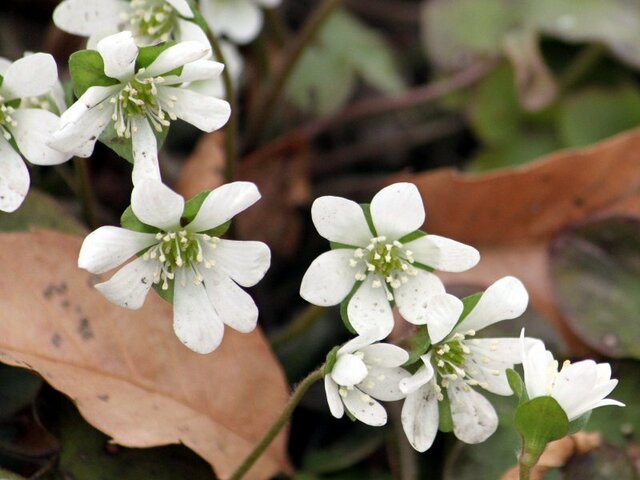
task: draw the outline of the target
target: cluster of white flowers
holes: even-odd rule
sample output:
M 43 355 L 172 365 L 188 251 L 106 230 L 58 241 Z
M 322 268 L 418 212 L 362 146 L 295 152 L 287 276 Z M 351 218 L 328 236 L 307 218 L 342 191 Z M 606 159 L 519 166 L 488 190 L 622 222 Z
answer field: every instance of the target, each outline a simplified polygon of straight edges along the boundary
M 480 259 L 474 248 L 446 238 L 418 231 L 426 217 L 419 191 L 413 184 L 399 183 L 388 186 L 375 195 L 370 205 L 363 205 L 338 197 L 320 197 L 312 205 L 312 219 L 320 235 L 332 242 L 332 250 L 322 254 L 311 264 L 302 281 L 300 295 L 308 301 L 324 307 L 341 303 L 344 321 L 359 335 L 328 356 L 325 368 L 325 388 L 331 413 L 340 419 L 346 409 L 352 417 L 373 426 L 386 424 L 386 411 L 378 401 L 404 400 L 401 421 L 409 442 L 418 451 L 425 451 L 432 445 L 440 425 L 441 402 L 446 402 L 455 436 L 469 444 L 484 442 L 497 429 L 498 417 L 493 406 L 477 389 L 500 395 L 513 395 L 505 372 L 524 361 L 529 397 L 550 395 L 557 399 L 571 420 L 601 405 L 622 405 L 614 400 L 602 400 L 616 387 L 608 365 L 597 365 L 592 361 L 579 362 L 557 373 L 557 365 L 540 340 L 526 338 L 477 338 L 478 332 L 495 323 L 520 317 L 527 308 L 528 294 L 523 284 L 515 277 L 504 277 L 488 287 L 484 293 L 461 300 L 445 292 L 445 287 L 432 270 L 459 272 L 473 267 Z M 398 346 L 378 342 L 390 334 L 394 326 L 393 307 L 404 320 L 426 329 L 428 340 L 423 341 L 416 361 L 409 363 L 410 354 Z M 579 398 L 568 395 L 569 389 L 579 389 L 590 386 Z

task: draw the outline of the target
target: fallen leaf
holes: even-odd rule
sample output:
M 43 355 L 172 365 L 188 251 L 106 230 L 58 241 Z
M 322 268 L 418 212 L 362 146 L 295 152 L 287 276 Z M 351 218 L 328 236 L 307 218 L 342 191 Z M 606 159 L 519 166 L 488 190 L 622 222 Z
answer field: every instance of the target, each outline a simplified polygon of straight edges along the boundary
M 186 162 L 175 185 L 175 190 L 186 198 L 191 198 L 202 191 L 214 189 L 224 183 L 225 158 L 224 145 L 224 133 L 221 131 L 216 131 L 202 136 L 198 142 L 195 149 Z
M 243 160 L 238 166 L 238 178 L 255 182 L 262 195 L 261 200 L 234 221 L 235 231 L 240 238 L 249 238 L 267 243 L 274 252 L 286 258 L 295 254 L 301 238 L 303 225 L 300 209 L 308 207 L 311 201 L 311 192 L 309 172 L 309 145 L 304 137 L 285 137 L 282 141 L 260 150 Z
M 148 447 L 182 442 L 208 461 L 221 479 L 228 477 L 257 442 L 283 408 L 287 398 L 287 386 L 279 366 L 259 330 L 244 335 L 227 328 L 221 348 L 207 356 L 195 354 L 182 345 L 172 332 L 171 307 L 152 293 L 141 310 L 129 311 L 110 304 L 91 286 L 96 279 L 76 266 L 81 240 L 76 237 L 48 231 L 0 234 L 0 259 L 7 273 L 0 278 L 1 325 L 0 362 L 37 371 L 49 383 L 72 398 L 87 421 L 113 438 L 114 442 L 131 447 Z M 286 434 L 281 434 L 249 474 L 249 478 L 269 478 L 277 472 L 289 469 L 285 451 Z
M 460 173 L 452 169 L 416 174 L 404 173 L 387 179 L 387 183 L 406 181 L 415 183 L 421 191 L 427 210 L 426 230 L 470 244 L 479 249 L 482 257 L 480 263 L 468 272 L 442 275 L 447 284 L 468 284 L 486 287 L 502 276 L 514 275 L 520 278 L 529 290 L 532 305 L 552 321 L 566 339 L 574 354 L 583 354 L 589 351 L 569 328 L 558 306 L 553 286 L 549 255 L 550 242 L 568 226 L 579 222 L 618 215 L 640 217 L 640 171 L 637 154 L 640 149 L 640 130 L 634 130 L 589 148 L 559 152 L 522 167 L 502 170 L 479 176 Z

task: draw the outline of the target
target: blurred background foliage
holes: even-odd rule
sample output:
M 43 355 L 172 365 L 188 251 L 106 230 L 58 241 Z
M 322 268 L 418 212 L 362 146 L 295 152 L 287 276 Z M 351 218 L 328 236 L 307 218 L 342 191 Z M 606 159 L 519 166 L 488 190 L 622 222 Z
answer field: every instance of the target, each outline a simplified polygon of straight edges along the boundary
M 288 233 L 274 232 L 272 248 L 275 252 L 272 269 L 262 284 L 252 290 L 261 310 L 261 322 L 292 385 L 322 362 L 331 347 L 348 339 L 337 310 L 307 307 L 297 295 L 300 280 L 309 262 L 327 246 L 315 233 L 307 211 L 312 198 L 328 193 L 367 201 L 392 172 L 417 172 L 447 166 L 478 173 L 526 164 L 557 150 L 588 146 L 640 125 L 640 3 L 634 0 L 347 0 L 332 13 L 302 54 L 287 83 L 284 99 L 272 113 L 260 139 L 261 145 L 287 144 L 287 168 L 266 167 L 266 162 L 240 162 L 241 177 L 260 177 L 285 199 L 276 205 L 291 211 L 284 221 Z M 576 322 L 585 349 L 605 361 L 615 358 L 614 375 L 622 381 L 613 396 L 629 405 L 624 409 L 603 409 L 595 411 L 586 429 L 602 433 L 603 444 L 592 452 L 574 456 L 544 477 L 548 479 L 637 479 L 640 456 L 637 436 L 640 427 L 639 388 L 640 227 L 636 220 L 618 219 L 573 226 L 553 245 L 553 266 L 557 297 Z M 25 370 L 0 365 L 0 467 L 0 478 L 80 480 L 213 479 L 209 465 L 181 446 L 140 450 L 121 448 L 84 422 L 71 402 Z M 291 426 L 290 454 L 299 480 L 382 479 L 399 478 L 496 479 L 515 462 L 519 439 L 512 427 L 514 399 L 492 398 L 502 419 L 497 433 L 482 445 L 468 446 L 443 433 L 429 452 L 417 455 L 408 445 L 399 426 L 400 404 L 389 405 L 390 424 L 378 429 L 330 417 L 321 384 L 314 386 L 296 413 Z M 83 230 L 75 174 L 71 164 L 49 169 L 31 169 L 34 188 L 17 214 L 0 214 L 0 229 L 7 232 L 42 227 L 80 234 Z M 10 0 L 0 3 L 0 56 L 16 59 L 26 50 L 51 51 L 59 61 L 61 77 L 66 77 L 64 63 L 70 52 L 82 47 L 82 40 L 60 33 L 49 22 L 56 0 Z M 284 0 L 282 6 L 269 14 L 266 30 L 254 43 L 241 49 L 248 62 L 239 108 L 244 127 L 252 120 L 254 102 L 287 46 L 320 1 Z M 100 146 L 89 164 L 101 221 L 114 224 L 129 202 L 128 165 Z M 529 334 L 541 336 L 559 356 L 582 356 L 532 309 L 521 323 L 496 327 L 489 335 L 517 335 L 523 322 Z M 178 124 L 171 130 L 162 159 L 168 178 L 177 179 L 197 140 L 194 131 Z M 246 147 L 243 153 L 263 159 L 274 150 Z M 256 225 L 239 226 L 237 235 L 255 238 Z M 303 134 L 303 148 L 286 135 Z M 272 167 L 283 157 L 278 149 Z M 303 185 L 290 195 L 289 186 Z M 284 176 L 288 188 L 278 189 Z M 607 343 L 608 334 L 621 341 Z

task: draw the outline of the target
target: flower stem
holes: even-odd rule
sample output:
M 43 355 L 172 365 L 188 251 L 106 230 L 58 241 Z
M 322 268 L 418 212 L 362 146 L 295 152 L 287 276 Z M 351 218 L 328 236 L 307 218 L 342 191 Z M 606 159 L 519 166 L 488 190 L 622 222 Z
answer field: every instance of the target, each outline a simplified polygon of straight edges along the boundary
M 324 0 L 312 14 L 292 44 L 274 75 L 273 79 L 259 98 L 248 128 L 247 137 L 247 148 L 251 149 L 257 143 L 268 120 L 272 118 L 273 109 L 291 74 L 306 48 L 311 42 L 332 11 L 341 4 L 343 0 Z
M 536 464 L 539 458 L 539 456 L 526 451 L 526 449 L 519 455 L 519 480 L 530 480 L 531 471 Z
M 77 179 L 77 183 L 79 187 L 79 192 L 81 197 L 84 216 L 88 224 L 92 229 L 96 229 L 99 225 L 98 224 L 94 198 L 91 186 L 89 171 L 87 165 L 87 159 L 84 158 L 74 157 L 73 161 Z
M 293 412 L 308 389 L 312 385 L 317 381 L 323 378 L 324 374 L 324 365 L 311 373 L 297 385 L 284 409 L 281 414 L 275 421 L 260 441 L 229 478 L 231 480 L 238 480 L 242 478 L 264 452 L 273 440 L 287 423 Z
M 224 176 L 226 182 L 232 182 L 235 176 L 237 151 L 238 125 L 238 117 L 236 97 L 230 72 L 220 45 L 218 38 L 209 30 L 207 35 L 217 60 L 226 65 L 222 72 L 222 79 L 224 84 L 226 96 L 231 108 L 231 113 L 225 129 L 225 165 Z
M 273 349 L 276 350 L 287 344 L 291 340 L 296 338 L 314 326 L 325 311 L 325 308 L 313 305 L 310 305 L 295 318 L 285 327 L 272 336 L 271 335 L 270 342 Z
M 593 43 L 583 48 L 565 70 L 560 74 L 559 83 L 563 92 L 574 85 L 598 63 L 606 52 L 606 48 L 603 44 L 597 43 Z

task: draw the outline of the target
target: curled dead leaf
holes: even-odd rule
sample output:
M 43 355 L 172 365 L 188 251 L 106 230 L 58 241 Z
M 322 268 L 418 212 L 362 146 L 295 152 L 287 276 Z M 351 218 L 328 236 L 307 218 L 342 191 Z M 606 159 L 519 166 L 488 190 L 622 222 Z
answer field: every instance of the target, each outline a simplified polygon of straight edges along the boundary
M 590 351 L 569 328 L 555 298 L 549 259 L 549 246 L 552 240 L 568 226 L 588 219 L 605 218 L 615 215 L 624 215 L 636 218 L 640 217 L 640 171 L 637 154 L 640 149 L 640 130 L 634 130 L 588 148 L 558 152 L 522 167 L 506 169 L 483 175 L 470 175 L 447 169 L 418 174 L 402 174 L 389 178 L 387 182 L 408 181 L 415 183 L 421 191 L 427 210 L 426 230 L 473 245 L 480 250 L 482 258 L 478 266 L 467 272 L 442 275 L 447 284 L 467 284 L 487 286 L 502 276 L 515 275 L 521 279 L 529 291 L 534 308 L 549 318 L 566 339 L 574 354 L 582 354 Z
M 109 303 L 92 286 L 94 278 L 76 267 L 80 241 L 77 237 L 46 231 L 0 234 L 0 260 L 9 274 L 0 276 L 0 326 L 0 362 L 37 371 L 47 382 L 73 399 L 87 421 L 113 438 L 116 443 L 133 447 L 148 447 L 182 442 L 209 462 L 220 478 L 226 478 L 251 450 L 283 408 L 288 395 L 287 385 L 279 366 L 260 331 L 244 335 L 227 328 L 221 348 L 207 356 L 195 354 L 181 344 L 172 332 L 171 307 L 154 294 L 149 295 L 143 308 L 137 311 L 125 310 Z M 286 434 L 281 434 L 249 474 L 249 478 L 264 479 L 289 468 L 285 448 Z

